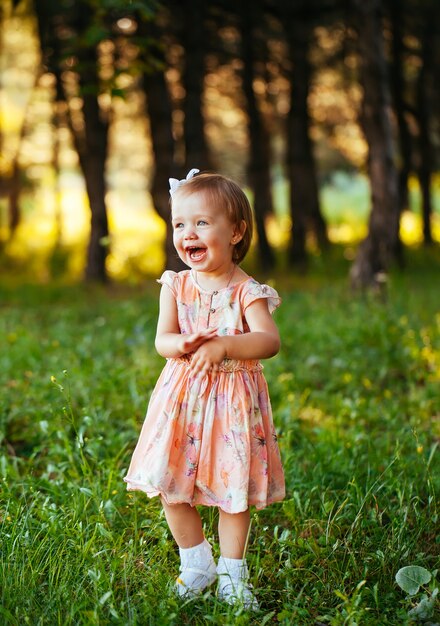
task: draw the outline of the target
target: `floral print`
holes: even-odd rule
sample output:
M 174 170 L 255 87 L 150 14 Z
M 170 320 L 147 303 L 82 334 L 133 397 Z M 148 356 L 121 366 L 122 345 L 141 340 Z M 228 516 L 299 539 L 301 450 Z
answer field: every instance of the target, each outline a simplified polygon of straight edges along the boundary
M 215 505 L 230 513 L 245 511 L 251 505 L 261 508 L 272 502 L 282 500 L 285 494 L 284 479 L 267 386 L 259 360 L 224 360 L 216 377 L 209 375 L 201 379 L 192 376 L 190 364 L 191 354 L 177 359 L 168 359 L 151 397 L 145 421 L 125 479 L 128 490 L 141 490 L 151 497 L 160 494 L 170 504 L 186 502 L 192 505 Z M 250 332 L 244 316 L 246 308 L 257 299 L 266 299 L 271 313 L 281 302 L 274 289 L 251 278 L 212 293 L 204 292 L 194 280 L 190 270 L 178 273 L 166 271 L 158 282 L 168 286 L 176 298 L 180 331 L 188 335 L 203 328 L 216 328 L 219 335 L 233 335 Z

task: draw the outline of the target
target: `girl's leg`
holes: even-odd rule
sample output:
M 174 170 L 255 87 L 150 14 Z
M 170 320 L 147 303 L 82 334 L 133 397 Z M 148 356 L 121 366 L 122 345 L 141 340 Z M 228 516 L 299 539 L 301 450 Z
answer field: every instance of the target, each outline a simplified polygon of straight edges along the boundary
M 175 540 L 180 548 L 188 548 L 199 545 L 204 539 L 201 519 L 197 509 L 186 503 L 171 505 L 167 504 L 162 497 L 162 504 L 168 525 Z
M 162 498 L 162 503 L 170 530 L 179 547 L 179 552 L 181 561 L 180 574 L 176 581 L 175 590 L 179 595 L 187 597 L 198 595 L 209 585 L 213 583 L 216 577 L 216 568 L 212 553 L 211 547 L 204 537 L 201 519 L 197 510 L 188 504 L 169 505 Z
M 249 509 L 243 512 L 235 514 L 231 514 L 219 509 L 219 523 L 218 528 L 219 532 L 220 550 L 223 557 L 235 559 L 242 559 L 244 556 L 250 523 L 250 514 Z
M 231 604 L 241 602 L 247 609 L 258 610 L 259 606 L 248 580 L 249 575 L 245 557 L 245 553 L 250 523 L 249 509 L 241 513 L 229 514 L 220 509 L 219 528 L 219 534 L 221 554 L 217 568 L 217 572 L 219 576 L 219 586 L 218 593 L 220 598 Z

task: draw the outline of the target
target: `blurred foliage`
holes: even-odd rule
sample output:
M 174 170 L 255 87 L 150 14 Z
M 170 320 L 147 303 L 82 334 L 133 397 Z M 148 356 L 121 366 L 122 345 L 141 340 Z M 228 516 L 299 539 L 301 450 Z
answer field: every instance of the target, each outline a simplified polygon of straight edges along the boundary
M 26 196 L 24 219 L 17 230 L 13 239 L 0 246 L 0 266 L 3 270 L 3 278 L 11 283 L 25 281 L 48 282 L 53 279 L 70 282 L 80 280 L 84 270 L 86 245 L 89 231 L 83 190 L 76 189 L 61 196 L 62 213 L 61 217 L 62 229 L 60 234 L 49 202 L 39 208 L 35 195 Z M 161 274 L 164 260 L 163 242 L 165 226 L 152 207 L 150 200 L 143 192 L 126 189 L 125 192 L 113 191 L 109 193 L 109 212 L 111 253 L 107 263 L 109 275 L 113 280 L 136 283 Z M 361 176 L 354 176 L 341 172 L 336 172 L 321 189 L 322 207 L 328 226 L 331 243 L 344 246 L 347 259 L 353 260 L 357 243 L 364 237 L 367 230 L 369 189 L 367 180 Z M 285 181 L 281 180 L 274 185 L 275 215 L 267 220 L 268 237 L 277 250 L 280 257 L 279 268 L 283 267 L 282 255 L 288 241 L 291 225 L 287 204 L 287 190 Z M 401 220 L 401 236 L 404 243 L 412 248 L 422 243 L 422 224 L 419 207 L 420 197 L 416 181 L 411 181 L 411 200 L 412 210 L 404 213 Z M 440 179 L 436 178 L 433 185 L 435 213 L 433 221 L 433 232 L 435 240 L 440 241 Z M 318 254 L 315 244 L 311 239 L 308 244 L 311 255 Z M 247 264 L 253 266 L 253 251 Z
M 35 18 L 30 3 L 21 2 L 14 12 L 6 8 L 1 52 L 4 65 L 0 114 L 2 146 L 0 173 L 8 176 L 18 152 L 20 167 L 20 191 L 21 225 L 9 241 L 7 197 L 0 197 L 0 271 L 12 280 L 33 279 L 42 282 L 63 277 L 69 281 L 76 280 L 83 274 L 89 230 L 90 212 L 76 154 L 68 127 L 53 127 L 54 76 L 47 72 L 40 73 L 40 55 Z M 163 248 L 164 224 L 156 216 L 149 191 L 154 164 L 142 90 L 139 85 L 139 63 L 135 16 L 140 13 L 149 20 L 156 6 L 153 2 L 113 2 L 92 6 L 94 14 L 83 35 L 87 42 L 99 42 L 103 90 L 100 102 L 106 115 L 111 116 L 110 145 L 106 168 L 109 191 L 106 198 L 110 225 L 108 272 L 112 279 L 136 282 L 161 271 L 164 258 Z M 356 56 L 347 43 L 347 30 L 340 20 L 323 19 L 315 27 L 311 56 L 314 68 L 309 99 L 311 128 L 319 174 L 322 211 L 328 224 L 330 241 L 347 245 L 347 255 L 353 257 L 355 244 L 365 236 L 370 202 L 368 181 L 362 173 L 366 157 L 366 145 L 357 121 L 357 116 L 361 95 L 356 79 Z M 246 133 L 246 118 L 240 96 L 238 31 L 228 22 L 217 34 L 225 51 L 207 56 L 205 84 L 205 119 L 208 142 L 220 170 L 241 180 L 245 179 L 248 144 Z M 254 87 L 271 136 L 274 208 L 276 213 L 267 220 L 268 236 L 281 257 L 290 235 L 289 197 L 284 168 L 285 148 L 285 122 L 289 107 L 289 83 L 286 73 L 287 53 L 278 22 L 268 20 L 269 54 L 265 72 L 256 79 Z M 167 80 L 173 105 L 173 132 L 178 139 L 182 132 L 182 46 L 171 32 L 166 46 Z M 404 214 L 400 231 L 406 245 L 420 244 L 422 234 L 417 181 L 414 177 L 410 181 L 411 211 Z M 418 65 L 415 34 L 405 61 L 408 85 L 412 94 Z M 439 241 L 439 180 L 437 175 L 432 184 L 435 214 L 433 221 L 434 239 Z M 56 140 L 59 147 L 59 178 L 54 170 L 53 153 Z M 71 102 L 72 111 L 80 111 L 78 97 Z M 67 11 L 69 7 L 49 2 L 48 6 Z M 309 240 L 309 252 L 316 253 L 316 242 Z

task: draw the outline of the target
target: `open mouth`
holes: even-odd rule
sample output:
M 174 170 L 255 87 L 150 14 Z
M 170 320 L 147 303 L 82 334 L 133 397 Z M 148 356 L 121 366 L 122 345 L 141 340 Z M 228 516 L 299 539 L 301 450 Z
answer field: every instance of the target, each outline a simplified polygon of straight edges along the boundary
M 194 246 L 191 246 L 186 248 L 186 252 L 189 256 L 191 260 L 195 262 L 203 259 L 206 253 L 206 248 Z

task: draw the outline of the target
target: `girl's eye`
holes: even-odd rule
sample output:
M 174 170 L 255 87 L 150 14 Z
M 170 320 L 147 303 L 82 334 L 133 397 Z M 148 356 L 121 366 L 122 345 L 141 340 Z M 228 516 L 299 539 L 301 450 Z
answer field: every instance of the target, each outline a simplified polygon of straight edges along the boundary
M 174 225 L 174 229 L 181 229 L 183 227 L 183 223 L 177 223 Z
M 201 225 L 202 226 L 207 225 L 207 222 L 204 220 L 198 220 L 197 225 Z

